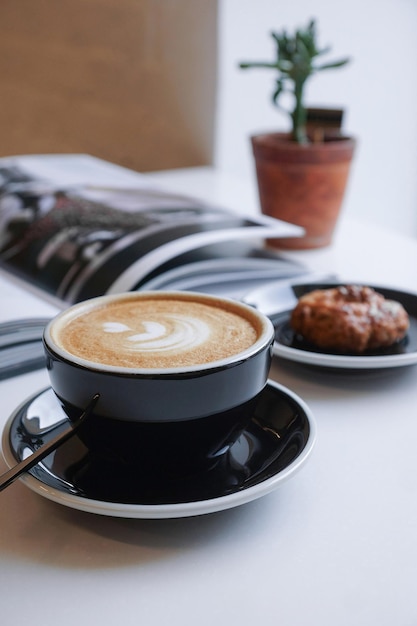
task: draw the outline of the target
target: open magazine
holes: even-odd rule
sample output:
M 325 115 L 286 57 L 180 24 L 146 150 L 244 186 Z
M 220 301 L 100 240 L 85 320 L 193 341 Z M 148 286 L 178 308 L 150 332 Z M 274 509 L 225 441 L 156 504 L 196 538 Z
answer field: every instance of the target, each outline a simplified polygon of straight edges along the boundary
M 147 177 L 86 155 L 53 155 L 49 156 L 28 156 L 0 159 L 0 268 L 61 307 L 96 296 L 126 291 L 150 289 L 172 289 L 202 291 L 237 297 L 262 283 L 305 273 L 305 268 L 284 258 L 264 245 L 264 239 L 303 234 L 299 227 L 261 215 L 247 216 L 188 197 L 160 190 L 150 183 Z

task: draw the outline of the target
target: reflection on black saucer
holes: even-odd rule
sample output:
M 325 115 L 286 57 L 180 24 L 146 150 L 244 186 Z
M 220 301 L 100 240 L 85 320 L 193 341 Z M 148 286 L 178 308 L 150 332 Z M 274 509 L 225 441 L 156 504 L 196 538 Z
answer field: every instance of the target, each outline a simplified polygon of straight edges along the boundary
M 158 516 L 157 507 L 173 505 L 218 501 L 217 510 L 231 507 L 228 497 L 235 497 L 244 491 L 247 496 L 233 505 L 259 497 L 258 488 L 272 479 L 277 483 L 280 473 L 290 472 L 308 456 L 315 438 L 315 428 L 309 410 L 297 396 L 276 383 L 269 382 L 261 394 L 249 426 L 228 453 L 224 455 L 212 469 L 178 477 L 167 477 L 163 480 L 115 462 L 110 459 L 94 457 L 75 435 L 55 452 L 31 470 L 28 485 L 36 491 L 40 484 L 54 491 L 51 499 L 61 501 L 69 506 L 89 510 L 88 501 L 111 502 L 110 509 L 98 512 L 110 515 L 114 514 L 122 516 L 124 505 L 153 506 Z M 33 407 L 38 405 L 45 414 L 54 414 L 56 423 L 62 420 L 63 414 L 51 388 L 31 398 L 11 416 L 3 436 L 3 447 L 8 443 L 9 449 L 6 459 L 10 465 L 10 454 L 17 462 L 26 455 L 25 450 L 38 447 L 50 437 L 51 424 L 41 427 L 42 422 Z M 143 517 L 142 512 L 133 510 L 131 517 Z M 192 514 L 192 505 L 186 514 Z

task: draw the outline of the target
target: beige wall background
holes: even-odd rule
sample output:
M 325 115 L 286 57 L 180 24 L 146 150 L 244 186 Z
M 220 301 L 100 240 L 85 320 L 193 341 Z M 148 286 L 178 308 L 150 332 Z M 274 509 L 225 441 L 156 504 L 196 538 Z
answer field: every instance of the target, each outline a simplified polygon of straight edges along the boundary
M 202 165 L 212 162 L 215 116 L 217 67 L 217 0 L 2 0 L 0 28 L 0 156 L 35 153 L 85 152 L 140 171 Z

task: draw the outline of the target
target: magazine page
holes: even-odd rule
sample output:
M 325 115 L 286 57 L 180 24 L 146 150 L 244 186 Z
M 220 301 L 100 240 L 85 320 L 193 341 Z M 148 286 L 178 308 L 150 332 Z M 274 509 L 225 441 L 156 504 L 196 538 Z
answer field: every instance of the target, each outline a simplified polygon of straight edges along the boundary
M 302 230 L 295 226 L 263 216 L 247 217 L 186 197 L 154 189 L 144 176 L 84 155 L 18 157 L 0 160 L 0 263 L 3 268 L 55 298 L 68 304 L 102 294 L 139 289 L 166 271 L 181 267 L 181 278 L 185 278 L 188 263 L 201 261 L 202 252 L 210 259 L 228 257 L 235 242 L 250 242 L 253 250 L 253 242 L 264 238 L 301 234 Z M 235 271 L 229 277 L 235 281 L 237 270 L 242 275 L 248 269 L 247 264 L 239 269 L 235 263 Z M 254 257 L 247 252 L 235 254 L 235 259 Z M 211 272 L 221 276 L 224 269 L 211 266 Z M 256 262 L 266 264 L 261 255 Z M 218 252 L 222 243 L 224 252 Z M 195 275 L 196 266 L 190 272 Z
M 41 339 L 45 325 L 61 309 L 39 297 L 10 280 L 10 276 L 0 270 L 0 288 L 2 297 L 0 311 L 0 380 L 45 366 L 45 357 Z

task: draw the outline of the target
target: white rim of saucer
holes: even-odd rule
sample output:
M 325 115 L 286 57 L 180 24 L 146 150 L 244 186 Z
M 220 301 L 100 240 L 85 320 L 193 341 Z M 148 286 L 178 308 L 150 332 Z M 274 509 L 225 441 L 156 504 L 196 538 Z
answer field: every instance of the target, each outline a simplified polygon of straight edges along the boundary
M 324 353 L 306 351 L 286 346 L 276 341 L 273 346 L 273 352 L 275 356 L 285 358 L 292 361 L 311 365 L 336 368 L 353 369 L 384 369 L 412 365 L 417 363 L 417 352 L 401 354 L 374 356 L 357 356 L 335 355 Z

